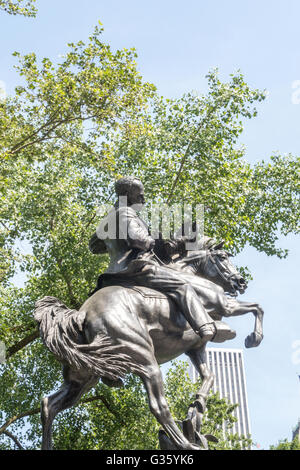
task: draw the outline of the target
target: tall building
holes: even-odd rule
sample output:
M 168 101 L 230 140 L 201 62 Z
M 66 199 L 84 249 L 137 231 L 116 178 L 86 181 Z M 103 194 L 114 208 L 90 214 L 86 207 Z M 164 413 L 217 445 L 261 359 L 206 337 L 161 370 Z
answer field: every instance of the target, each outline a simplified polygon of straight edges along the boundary
M 243 351 L 239 349 L 206 348 L 206 361 L 209 368 L 215 375 L 215 381 L 213 387 L 213 393 L 219 392 L 220 398 L 227 398 L 230 403 L 239 405 L 234 411 L 234 415 L 237 419 L 230 431 L 241 436 L 247 436 L 251 434 L 247 395 L 246 381 L 243 358 Z M 196 380 L 199 375 L 192 365 L 190 371 L 191 380 Z
M 297 426 L 293 429 L 292 440 L 293 440 L 297 437 L 300 442 L 300 420 L 299 418 Z

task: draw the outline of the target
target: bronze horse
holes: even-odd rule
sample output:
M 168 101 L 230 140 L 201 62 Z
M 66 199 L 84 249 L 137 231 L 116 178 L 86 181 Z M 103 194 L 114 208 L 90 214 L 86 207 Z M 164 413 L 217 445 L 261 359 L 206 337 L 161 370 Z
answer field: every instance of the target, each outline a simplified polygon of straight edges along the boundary
M 100 289 L 83 304 L 79 311 L 69 309 L 57 299 L 53 297 L 45 297 L 37 302 L 34 316 L 39 324 L 41 335 L 45 344 L 63 365 L 64 382 L 59 391 L 42 400 L 41 413 L 43 429 L 42 449 L 51 449 L 51 429 L 54 418 L 61 411 L 71 407 L 101 379 L 108 385 L 117 386 L 126 373 L 131 372 L 141 377 L 148 395 L 150 409 L 162 427 L 174 449 L 195 449 L 207 448 L 206 438 L 201 435 L 201 423 L 206 404 L 206 399 L 215 379 L 205 361 L 205 350 L 206 344 L 191 328 L 183 316 L 169 298 L 163 294 L 143 287 L 110 286 Z M 213 342 L 223 342 L 233 338 L 237 335 L 227 324 L 221 321 L 222 317 L 238 316 L 251 312 L 255 315 L 255 330 L 245 340 L 246 347 L 257 347 L 263 338 L 262 329 L 263 309 L 256 303 L 242 302 L 225 294 L 235 295 L 245 291 L 246 285 L 242 277 L 230 262 L 228 253 L 219 245 L 210 249 L 191 252 L 189 256 L 177 260 L 171 269 L 179 269 L 186 277 L 193 276 L 193 286 L 197 285 L 197 292 L 201 299 L 206 310 L 215 322 L 217 329 Z M 180 429 L 172 418 L 164 394 L 163 381 L 159 365 L 168 362 L 184 353 L 188 355 L 202 378 L 201 387 L 196 397 L 195 407 L 190 408 L 186 428 Z

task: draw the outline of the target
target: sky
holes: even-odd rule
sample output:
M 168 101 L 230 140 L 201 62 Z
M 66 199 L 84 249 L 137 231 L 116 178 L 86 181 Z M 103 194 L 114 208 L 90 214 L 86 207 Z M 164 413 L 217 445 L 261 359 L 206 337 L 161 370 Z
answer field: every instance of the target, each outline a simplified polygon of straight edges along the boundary
M 241 69 L 249 86 L 268 90 L 268 99 L 258 106 L 259 116 L 245 124 L 245 130 L 240 140 L 247 147 L 246 158 L 251 163 L 268 159 L 274 152 L 300 154 L 299 132 L 300 128 L 300 4 L 298 0 L 267 0 L 263 2 L 256 0 L 216 0 L 212 2 L 200 0 L 169 0 L 148 2 L 139 0 L 37 0 L 38 14 L 36 19 L 0 15 L 0 85 L 9 95 L 20 82 L 14 67 L 16 60 L 11 55 L 16 50 L 22 53 L 34 52 L 40 57 L 48 57 L 55 61 L 65 52 L 67 43 L 87 39 L 100 19 L 105 29 L 103 38 L 113 49 L 136 47 L 138 68 L 145 81 L 154 83 L 162 96 L 174 98 L 192 90 L 202 93 L 207 89 L 206 74 L 211 68 L 218 67 L 222 79 L 227 79 L 229 74 Z M 290 250 L 289 258 L 282 260 L 267 256 L 249 247 L 233 261 L 238 265 L 248 265 L 254 278 L 241 300 L 258 301 L 265 310 L 264 340 L 259 348 L 248 350 L 244 348 L 244 339 L 253 327 L 254 319 L 251 315 L 228 320 L 237 332 L 237 338 L 221 346 L 244 349 L 244 356 L 252 434 L 254 441 L 266 449 L 280 439 L 290 438 L 300 415 L 300 322 L 297 294 L 299 287 L 299 238 L 290 236 L 278 239 L 278 245 Z

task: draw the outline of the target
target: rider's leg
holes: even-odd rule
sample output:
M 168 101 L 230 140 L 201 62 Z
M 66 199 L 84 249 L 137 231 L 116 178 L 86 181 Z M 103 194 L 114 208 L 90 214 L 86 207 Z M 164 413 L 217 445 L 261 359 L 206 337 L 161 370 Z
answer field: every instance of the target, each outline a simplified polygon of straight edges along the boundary
M 190 325 L 197 334 L 207 341 L 212 340 L 216 332 L 215 324 L 206 311 L 199 297 L 191 284 L 181 277 L 179 273 L 174 270 L 155 265 L 146 265 L 136 278 L 138 284 L 166 293 L 176 304 Z
M 168 291 L 170 297 L 175 301 L 194 331 L 207 341 L 212 340 L 216 332 L 213 320 L 210 317 L 206 311 L 200 299 L 193 288 L 190 284 L 182 283 L 173 291 Z

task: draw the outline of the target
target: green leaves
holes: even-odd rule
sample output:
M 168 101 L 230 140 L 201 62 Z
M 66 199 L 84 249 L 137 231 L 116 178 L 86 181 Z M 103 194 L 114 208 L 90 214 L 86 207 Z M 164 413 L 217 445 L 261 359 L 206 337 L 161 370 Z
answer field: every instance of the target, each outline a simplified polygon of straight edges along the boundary
M 241 73 L 230 76 L 230 80 L 224 83 L 220 81 L 217 70 L 208 73 L 208 94 L 200 96 L 190 93 L 177 100 L 154 97 L 151 102 L 151 111 L 141 115 L 133 116 L 121 133 L 112 134 L 106 151 L 115 156 L 116 168 L 119 174 L 137 174 L 145 183 L 148 200 L 155 202 L 204 204 L 205 208 L 205 233 L 218 239 L 225 239 L 227 247 L 235 253 L 239 252 L 248 244 L 270 255 L 286 256 L 285 250 L 275 245 L 279 234 L 297 233 L 299 216 L 299 157 L 274 155 L 268 163 L 260 162 L 252 167 L 245 159 L 245 149 L 238 143 L 246 118 L 254 118 L 257 112 L 255 105 L 263 101 L 266 93 L 250 89 Z
M 292 442 L 288 441 L 288 439 L 280 440 L 276 445 L 272 446 L 270 446 L 270 450 L 300 450 L 300 445 L 299 438 L 296 437 Z
M 58 147 L 67 144 L 75 151 L 85 151 L 96 160 L 100 160 L 96 150 L 100 152 L 99 139 L 105 139 L 108 130 L 117 129 L 128 113 L 137 112 L 144 107 L 147 97 L 152 95 L 154 87 L 148 84 L 144 84 L 136 69 L 134 50 L 119 50 L 113 53 L 108 45 L 98 40 L 103 30 L 97 26 L 87 45 L 81 42 L 68 44 L 69 49 L 60 64 L 56 65 L 48 57 L 39 61 L 34 52 L 21 57 L 19 53 L 14 53 L 19 60 L 19 64 L 16 68 L 26 82 L 26 86 L 16 88 L 16 97 L 5 100 L 0 109 L 2 153 L 6 159 L 24 157 L 31 161 L 46 159 L 47 143 L 51 142 Z
M 210 393 L 207 402 L 208 407 L 204 416 L 202 434 L 212 434 L 220 440 L 217 444 L 209 443 L 211 449 L 219 450 L 223 449 L 232 450 L 236 450 L 248 447 L 252 442 L 250 436 L 239 437 L 231 433 L 231 429 L 236 419 L 233 414 L 233 412 L 237 405 L 232 405 L 224 399 L 220 399 L 219 395 Z M 171 411 L 178 421 L 186 419 L 188 405 L 194 401 L 195 396 L 201 385 L 201 379 L 194 383 L 190 379 L 188 372 L 188 363 L 181 361 L 174 361 L 171 368 L 167 372 L 165 380 L 165 387 L 166 397 L 170 406 Z M 226 432 L 223 431 L 225 426 Z
M 37 12 L 37 10 L 35 6 L 35 1 L 37 0 L 0 0 L 0 9 L 10 14 L 15 15 L 19 14 L 28 17 L 35 17 Z
M 159 425 L 149 410 L 148 400 L 142 382 L 136 377 L 131 375 L 126 378 L 124 387 L 120 389 L 113 389 L 99 383 L 95 389 L 81 401 L 80 405 L 59 414 L 54 423 L 54 449 L 59 450 L 107 450 L 130 449 L 134 450 L 147 449 L 159 449 L 158 438 Z M 41 442 L 41 427 L 38 409 L 38 403 L 35 398 L 40 392 L 43 394 L 58 386 L 57 379 L 57 368 L 51 359 L 48 367 L 38 376 L 34 370 L 32 378 L 26 375 L 26 371 L 33 353 L 37 356 L 36 362 L 48 361 L 46 349 L 39 358 L 40 345 L 36 344 L 29 357 L 23 356 L 20 367 L 24 373 L 20 378 L 23 382 L 23 389 L 8 368 L 5 373 L 6 381 L 14 391 L 11 398 L 10 407 L 7 411 L 12 417 L 15 410 L 17 416 L 20 410 L 29 409 L 25 417 L 20 416 L 8 428 L 24 442 L 21 431 L 26 418 L 27 422 L 26 444 L 27 448 L 40 448 Z M 211 433 L 217 436 L 221 441 L 217 444 L 211 444 L 213 449 L 238 449 L 249 444 L 251 440 L 235 436 L 230 433 L 230 426 L 235 420 L 232 414 L 235 407 L 222 400 L 216 395 L 211 394 L 209 398 L 209 406 L 203 429 L 203 433 Z M 165 390 L 172 414 L 176 420 L 185 420 L 188 406 L 194 399 L 200 383 L 192 383 L 187 373 L 188 364 L 179 361 L 174 363 L 168 372 L 165 381 Z M 12 444 L 0 433 L 0 443 L 5 439 L 7 448 Z M 227 433 L 224 435 L 222 428 L 226 422 Z M 6 391 L 2 390 L 5 401 L 8 399 Z M 41 390 L 40 380 L 47 390 Z

